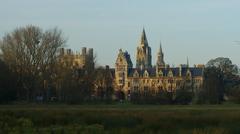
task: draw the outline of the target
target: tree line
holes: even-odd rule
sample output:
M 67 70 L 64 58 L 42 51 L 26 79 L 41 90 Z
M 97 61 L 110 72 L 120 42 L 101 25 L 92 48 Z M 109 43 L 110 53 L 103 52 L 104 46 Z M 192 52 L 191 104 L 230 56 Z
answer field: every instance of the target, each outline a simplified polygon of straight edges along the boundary
M 60 29 L 55 28 L 43 31 L 44 30 L 36 26 L 29 25 L 29 26 L 18 28 L 4 36 L 0 41 L 0 48 L 1 52 L 0 63 L 0 103 L 7 103 L 15 101 L 21 101 L 41 103 L 48 102 L 56 102 L 76 104 L 81 103 L 97 103 L 101 102 L 108 103 L 112 103 L 125 97 L 121 92 L 114 92 L 113 77 L 111 71 L 108 67 L 89 68 L 91 63 L 86 62 L 85 68 L 73 68 L 71 65 L 63 64 L 59 61 L 60 56 L 58 50 L 66 45 L 66 41 Z M 219 104 L 226 100 L 230 100 L 236 102 L 240 102 L 240 79 L 238 75 L 238 69 L 236 65 L 233 65 L 230 59 L 222 57 L 209 61 L 206 68 L 204 70 L 204 83 L 202 89 L 196 92 L 192 90 L 192 86 L 185 86 L 175 92 L 166 92 L 162 91 L 157 93 L 153 93 L 149 91 L 143 92 L 131 92 L 129 101 L 136 104 L 185 104 L 198 103 Z
M 83 68 L 75 68 L 70 64 L 65 64 L 60 62 L 61 56 L 58 50 L 66 45 L 66 40 L 63 36 L 62 31 L 56 28 L 44 30 L 36 26 L 29 25 L 27 26 L 18 28 L 4 36 L 0 41 L 1 58 L 0 61 L 0 102 L 4 103 L 12 101 L 43 102 L 49 102 L 53 101 L 71 103 L 79 103 L 102 100 L 107 101 L 111 101 L 113 90 L 112 81 L 113 79 L 108 68 L 99 67 L 96 69 L 90 67 L 93 63 L 89 61 L 95 59 L 87 59 Z

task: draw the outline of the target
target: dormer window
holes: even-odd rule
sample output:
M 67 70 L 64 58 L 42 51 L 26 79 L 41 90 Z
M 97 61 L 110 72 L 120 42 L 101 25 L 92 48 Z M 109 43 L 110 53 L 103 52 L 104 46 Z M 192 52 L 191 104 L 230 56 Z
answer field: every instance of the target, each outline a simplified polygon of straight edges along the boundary
M 188 70 L 186 74 L 186 80 L 187 82 L 191 82 L 192 79 L 190 70 Z
M 144 73 L 144 77 L 149 77 L 149 74 L 146 70 Z
M 186 74 L 186 76 L 190 78 L 191 77 L 191 73 L 189 69 Z
M 163 77 L 163 72 L 160 70 L 158 73 L 158 77 Z
M 139 77 L 139 74 L 136 70 L 133 75 L 133 77 Z
M 168 73 L 169 78 L 170 77 L 173 77 L 173 72 L 170 70 Z

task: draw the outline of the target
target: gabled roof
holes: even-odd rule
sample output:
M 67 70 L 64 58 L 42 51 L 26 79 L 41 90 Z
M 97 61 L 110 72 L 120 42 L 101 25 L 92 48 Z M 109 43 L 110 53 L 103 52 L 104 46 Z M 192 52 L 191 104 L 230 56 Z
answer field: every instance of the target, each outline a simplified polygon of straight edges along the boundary
M 135 68 L 133 68 L 128 70 L 128 75 L 129 77 L 133 77 L 134 72 L 136 71 L 138 72 L 140 77 L 143 77 L 145 71 L 147 71 L 149 73 L 149 77 L 155 77 L 156 75 L 156 68 L 151 68 L 140 70 L 142 69 Z M 191 67 L 193 68 L 182 68 L 181 71 L 181 76 L 186 76 L 186 75 L 189 69 L 189 72 L 190 70 L 192 76 L 194 77 L 199 76 L 203 76 L 203 68 L 197 68 Z M 174 77 L 179 76 L 180 76 L 180 68 L 162 68 L 161 71 L 163 72 L 163 76 L 168 76 L 169 71 L 172 71 Z

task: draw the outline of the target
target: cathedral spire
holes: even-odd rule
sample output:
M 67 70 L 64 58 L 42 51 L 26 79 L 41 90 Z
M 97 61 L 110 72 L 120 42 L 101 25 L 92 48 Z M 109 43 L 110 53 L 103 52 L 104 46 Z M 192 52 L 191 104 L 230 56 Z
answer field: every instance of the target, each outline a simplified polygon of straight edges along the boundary
M 151 62 L 152 58 L 151 53 L 151 49 L 149 45 L 148 47 L 148 43 L 145 31 L 144 27 L 141 35 L 140 43 L 137 47 L 136 60 L 136 68 L 148 68 L 152 67 L 152 63 Z
M 140 44 L 144 46 L 147 46 L 148 44 L 146 35 L 145 30 L 145 29 L 144 27 L 142 32 L 141 39 L 141 43 Z

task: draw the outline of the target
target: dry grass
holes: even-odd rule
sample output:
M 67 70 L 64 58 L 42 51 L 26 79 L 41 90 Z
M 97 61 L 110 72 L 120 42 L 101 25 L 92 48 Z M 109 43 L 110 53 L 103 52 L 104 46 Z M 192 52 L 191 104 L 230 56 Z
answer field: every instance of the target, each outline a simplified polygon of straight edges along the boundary
M 195 134 L 229 134 L 240 133 L 240 105 L 230 105 L 186 106 L 165 106 L 143 105 L 132 105 L 128 104 L 126 105 L 78 105 L 74 106 L 68 105 L 18 105 L 0 106 L 0 133 L 60 133 L 71 133 L 75 134 L 80 133 L 120 133 L 124 134 L 131 133 L 150 133 Z

